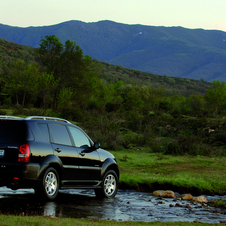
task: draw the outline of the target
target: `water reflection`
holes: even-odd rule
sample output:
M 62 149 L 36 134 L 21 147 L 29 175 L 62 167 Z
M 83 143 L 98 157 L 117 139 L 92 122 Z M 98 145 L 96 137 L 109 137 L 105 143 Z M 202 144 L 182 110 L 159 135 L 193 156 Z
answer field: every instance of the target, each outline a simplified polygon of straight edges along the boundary
M 58 217 L 56 216 L 60 215 L 62 214 L 57 214 L 57 208 L 56 208 L 57 206 L 55 202 L 46 202 L 45 206 L 44 207 L 44 211 L 43 215 L 45 216 L 49 216 Z

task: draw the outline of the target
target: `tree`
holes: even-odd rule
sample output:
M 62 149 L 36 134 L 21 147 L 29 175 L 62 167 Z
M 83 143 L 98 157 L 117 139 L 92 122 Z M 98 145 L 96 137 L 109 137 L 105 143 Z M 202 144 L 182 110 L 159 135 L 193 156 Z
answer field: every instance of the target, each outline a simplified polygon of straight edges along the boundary
M 54 77 L 58 82 L 58 86 L 55 92 L 55 109 L 58 105 L 59 95 L 62 94 L 62 88 L 65 94 L 65 90 L 69 90 L 74 94 L 70 96 L 75 101 L 84 107 L 86 107 L 88 98 L 94 90 L 97 75 L 98 75 L 96 67 L 97 64 L 94 64 L 90 56 L 83 56 L 83 52 L 81 48 L 75 42 L 68 40 L 63 45 L 55 35 L 50 36 L 46 35 L 44 40 L 42 37 L 40 47 L 37 51 L 37 54 L 46 68 L 48 75 L 52 73 Z
M 207 107 L 210 111 L 210 108 L 213 112 L 217 113 L 222 110 L 226 107 L 226 83 L 218 80 L 212 82 L 212 86 L 208 89 L 205 95 L 205 99 L 207 103 Z
M 40 59 L 42 63 L 46 68 L 47 69 L 47 73 L 50 73 L 55 72 L 59 59 L 60 55 L 62 52 L 64 47 L 63 46 L 63 45 L 55 35 L 46 35 L 45 38 L 41 37 L 41 39 L 40 48 L 36 50 L 36 54 Z
M 25 69 L 26 65 L 24 61 L 19 59 L 15 61 L 11 64 L 10 72 L 8 76 L 7 74 L 5 77 L 6 85 L 5 87 L 9 94 L 13 95 L 14 96 L 15 94 L 16 104 L 17 105 L 19 105 L 19 98 L 18 96 L 21 84 L 21 79 L 23 76 Z
M 204 109 L 204 107 L 205 101 L 203 96 L 194 94 L 191 94 L 191 96 L 190 94 L 188 98 L 187 96 L 186 102 L 187 106 L 195 113 L 196 113 L 196 114 Z
M 142 87 L 137 86 L 133 86 L 130 84 L 128 85 L 126 85 L 120 88 L 120 93 L 124 101 L 124 108 L 127 112 L 128 109 L 129 111 L 132 110 L 141 111 L 144 106 L 144 100 L 142 95 L 143 93 Z
M 28 94 L 30 99 L 35 97 L 37 93 L 37 79 L 39 75 L 39 69 L 36 63 L 28 64 L 26 64 L 24 60 L 18 59 L 17 59 L 9 66 L 9 70 L 8 75 L 5 76 L 5 89 L 12 97 L 13 95 L 16 100 L 16 105 L 22 104 L 21 105 L 23 108 L 25 104 L 25 99 Z
M 25 99 L 29 94 L 29 98 L 36 98 L 37 92 L 37 81 L 40 74 L 39 69 L 39 68 L 36 63 L 31 63 L 33 64 L 28 64 L 24 72 L 20 82 L 21 82 L 21 89 L 23 93 L 22 106 L 23 108 L 25 104 Z
M 55 79 L 53 75 L 46 72 L 43 72 L 38 78 L 37 84 L 38 86 L 38 97 L 42 100 L 41 105 L 44 109 L 48 107 L 48 106 L 52 104 L 53 105 L 55 90 L 57 89 L 59 81 Z

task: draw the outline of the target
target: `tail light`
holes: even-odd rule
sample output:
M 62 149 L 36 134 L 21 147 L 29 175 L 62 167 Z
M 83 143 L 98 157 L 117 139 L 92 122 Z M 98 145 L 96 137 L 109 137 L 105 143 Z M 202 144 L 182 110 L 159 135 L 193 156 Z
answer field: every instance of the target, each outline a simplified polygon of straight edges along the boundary
M 24 144 L 20 146 L 18 156 L 18 162 L 29 162 L 30 156 L 30 149 L 28 144 Z

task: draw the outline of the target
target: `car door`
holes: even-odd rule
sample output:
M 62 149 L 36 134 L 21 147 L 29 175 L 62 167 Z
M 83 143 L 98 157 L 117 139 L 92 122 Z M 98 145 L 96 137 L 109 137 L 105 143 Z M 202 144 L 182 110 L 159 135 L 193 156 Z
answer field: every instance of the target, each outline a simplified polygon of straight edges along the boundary
M 68 128 L 74 141 L 76 147 L 79 155 L 79 169 L 78 180 L 89 181 L 94 180 L 100 180 L 101 168 L 101 164 L 98 151 L 91 148 L 92 144 L 90 140 L 86 134 L 81 130 L 78 128 L 70 126 L 68 126 Z
M 62 180 L 68 180 L 72 181 L 77 179 L 78 173 L 78 159 L 79 161 L 78 152 L 76 148 L 75 148 L 68 131 L 67 127 L 64 125 L 59 124 L 49 123 L 50 138 L 54 152 L 54 154 L 58 156 L 61 160 L 63 164 Z

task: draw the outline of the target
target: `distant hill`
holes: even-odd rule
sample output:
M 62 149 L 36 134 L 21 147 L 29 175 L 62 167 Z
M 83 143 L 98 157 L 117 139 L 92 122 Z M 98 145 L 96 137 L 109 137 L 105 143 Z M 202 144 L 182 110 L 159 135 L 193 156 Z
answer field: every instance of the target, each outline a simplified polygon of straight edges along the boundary
M 50 35 L 56 35 L 62 43 L 69 39 L 76 42 L 83 50 L 85 55 L 87 54 L 100 61 L 104 61 L 116 65 L 120 65 L 124 67 L 150 73 L 175 77 L 189 78 L 198 80 L 203 79 L 209 82 L 215 80 L 226 81 L 226 32 L 213 30 L 193 29 L 188 29 L 180 27 L 161 27 L 138 25 L 130 25 L 112 22 L 113 21 L 103 21 L 92 23 L 87 23 L 79 21 L 69 21 L 55 25 L 39 27 L 29 27 L 25 28 L 15 27 L 0 24 L 0 37 L 8 41 L 24 45 L 35 47 L 39 47 L 41 36 Z

